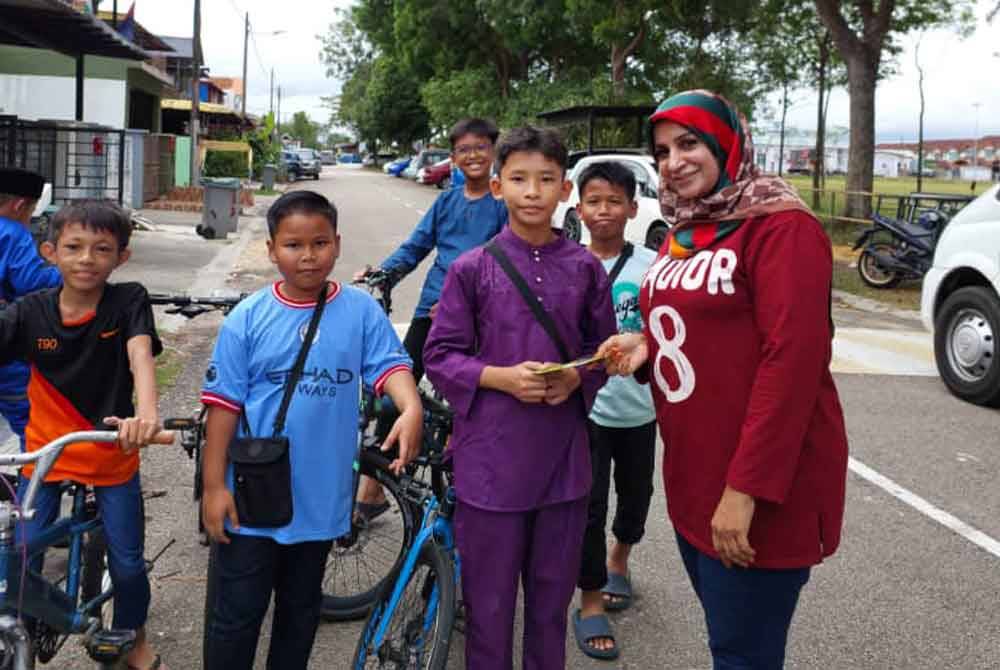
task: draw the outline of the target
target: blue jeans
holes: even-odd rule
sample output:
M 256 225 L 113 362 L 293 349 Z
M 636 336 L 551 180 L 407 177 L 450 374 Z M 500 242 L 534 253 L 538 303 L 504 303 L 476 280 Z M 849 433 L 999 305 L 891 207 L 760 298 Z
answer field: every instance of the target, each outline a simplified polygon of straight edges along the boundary
M 801 589 L 809 580 L 810 568 L 780 570 L 762 569 L 726 568 L 719 560 L 702 553 L 677 533 L 678 546 L 687 572 L 705 613 L 714 670 L 780 670 L 783 666 L 788 632 Z
M 208 572 L 203 647 L 203 670 L 252 670 L 261 626 L 273 593 L 275 605 L 266 667 L 270 670 L 306 670 L 319 621 L 322 602 L 322 581 L 332 541 L 313 541 L 282 545 L 269 538 L 228 533 L 230 544 L 212 544 Z
M 144 511 L 138 471 L 131 479 L 120 485 L 93 487 L 102 521 L 107 548 L 108 567 L 114 589 L 114 628 L 137 630 L 146 623 L 151 595 L 144 557 Z M 57 519 L 61 494 L 59 483 L 40 486 L 35 502 L 36 513 L 33 519 L 22 524 L 23 538 L 28 541 Z M 31 569 L 41 570 L 42 556 L 31 558 Z M 29 481 L 22 476 L 19 483 L 19 492 L 25 492 Z

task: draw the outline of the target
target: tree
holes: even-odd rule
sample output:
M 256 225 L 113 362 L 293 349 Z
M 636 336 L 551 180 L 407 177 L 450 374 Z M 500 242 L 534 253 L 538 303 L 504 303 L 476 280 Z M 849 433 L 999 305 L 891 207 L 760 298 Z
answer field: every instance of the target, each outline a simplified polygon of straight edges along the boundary
M 320 124 L 312 121 L 306 112 L 302 111 L 294 112 L 291 122 L 281 124 L 279 131 L 282 135 L 286 134 L 299 141 L 303 146 L 314 147 L 318 144 L 318 136 L 322 128 Z
M 609 58 L 612 96 L 615 101 L 623 101 L 626 91 L 626 69 L 629 59 L 635 55 L 647 37 L 649 28 L 648 23 L 654 9 L 662 4 L 653 0 L 615 0 L 611 2 L 604 0 L 568 0 L 567 7 L 569 14 L 582 24 L 592 26 L 593 41 L 608 50 Z
M 846 64 L 850 102 L 850 140 L 847 191 L 870 192 L 873 185 L 875 130 L 875 91 L 884 52 L 891 46 L 893 38 L 915 29 L 955 25 L 961 28 L 968 27 L 972 19 L 972 0 L 882 0 L 876 4 L 873 0 L 813 0 L 821 19 L 830 32 L 837 51 Z M 869 197 L 856 195 L 848 198 L 847 217 L 867 218 L 871 205 Z

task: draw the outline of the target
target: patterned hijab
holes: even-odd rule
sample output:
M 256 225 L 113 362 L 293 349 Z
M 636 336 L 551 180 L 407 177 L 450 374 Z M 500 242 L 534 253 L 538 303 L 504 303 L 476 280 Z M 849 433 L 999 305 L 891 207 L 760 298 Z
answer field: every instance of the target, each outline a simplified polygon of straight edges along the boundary
M 811 211 L 791 186 L 779 177 L 763 175 L 753 161 L 753 146 L 747 121 L 732 104 L 720 95 L 704 90 L 691 90 L 674 95 L 661 103 L 649 120 L 652 126 L 661 121 L 669 120 L 687 128 L 709 147 L 720 167 L 719 179 L 711 192 L 694 199 L 685 199 L 668 189 L 662 170 L 659 197 L 663 215 L 672 228 L 668 239 L 670 255 L 675 258 L 685 258 L 715 243 L 734 231 L 747 219 L 786 210 Z

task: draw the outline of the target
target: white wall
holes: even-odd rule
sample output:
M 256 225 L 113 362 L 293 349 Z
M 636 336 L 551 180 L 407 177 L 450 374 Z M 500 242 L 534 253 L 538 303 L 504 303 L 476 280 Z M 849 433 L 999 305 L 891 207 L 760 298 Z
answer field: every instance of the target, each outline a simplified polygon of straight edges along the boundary
M 11 114 L 29 120 L 49 119 L 75 120 L 75 79 L 70 77 L 0 74 L 0 113 Z M 126 82 L 122 80 L 100 79 L 89 78 L 84 81 L 84 121 L 124 129 L 126 122 Z

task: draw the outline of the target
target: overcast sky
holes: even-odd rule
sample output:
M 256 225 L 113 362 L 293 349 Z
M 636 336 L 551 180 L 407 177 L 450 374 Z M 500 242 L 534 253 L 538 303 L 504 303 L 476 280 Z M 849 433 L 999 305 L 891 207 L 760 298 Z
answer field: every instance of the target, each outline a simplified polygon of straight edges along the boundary
M 338 92 L 340 84 L 327 78 L 319 59 L 320 43 L 317 35 L 325 33 L 333 18 L 334 7 L 351 5 L 351 0 L 202 0 L 202 34 L 207 63 L 213 76 L 241 76 L 244 12 L 249 12 L 257 49 L 251 41 L 248 60 L 248 111 L 259 114 L 269 110 L 269 70 L 274 67 L 276 82 L 282 86 L 282 118 L 288 118 L 296 111 L 304 110 L 315 120 L 326 121 L 329 115 L 320 98 Z M 974 103 L 981 103 L 978 112 L 979 135 L 1000 134 L 1000 56 L 1000 16 L 989 26 L 983 19 L 991 0 L 979 0 L 976 33 L 963 40 L 947 30 L 924 33 L 919 55 L 925 71 L 925 136 L 929 139 L 970 137 L 975 133 L 977 113 Z M 876 105 L 878 141 L 916 140 L 919 102 L 913 52 L 916 36 L 909 36 L 899 60 L 899 74 L 879 84 Z M 192 35 L 193 0 L 137 0 L 136 19 L 154 33 L 188 37 Z M 789 124 L 808 130 L 815 126 L 816 110 L 813 91 L 796 92 L 793 107 L 789 112 Z M 831 101 L 829 125 L 848 126 L 849 102 L 846 90 L 837 90 Z M 130 0 L 118 0 L 119 11 L 127 11 Z M 112 0 L 103 0 L 101 8 L 111 10 Z M 280 30 L 286 31 L 277 36 L 268 33 Z M 770 100 L 777 109 L 777 97 Z

